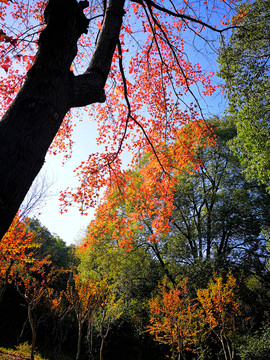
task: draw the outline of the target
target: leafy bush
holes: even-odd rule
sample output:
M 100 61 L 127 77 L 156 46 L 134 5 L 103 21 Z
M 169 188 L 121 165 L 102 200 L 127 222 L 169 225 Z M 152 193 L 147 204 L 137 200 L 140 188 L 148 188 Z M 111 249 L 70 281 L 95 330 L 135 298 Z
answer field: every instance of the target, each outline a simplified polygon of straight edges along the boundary
M 270 326 L 268 323 L 261 331 L 257 332 L 254 336 L 246 338 L 246 341 L 239 349 L 240 356 L 241 360 L 269 360 L 270 348 Z

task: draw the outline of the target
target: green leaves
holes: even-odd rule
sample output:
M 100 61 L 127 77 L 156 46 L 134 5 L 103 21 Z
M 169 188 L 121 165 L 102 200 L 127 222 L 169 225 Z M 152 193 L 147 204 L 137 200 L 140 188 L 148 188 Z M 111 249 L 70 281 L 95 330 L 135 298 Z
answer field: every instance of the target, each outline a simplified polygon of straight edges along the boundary
M 237 155 L 242 165 L 245 169 L 245 174 L 248 179 L 254 179 L 268 186 L 269 191 L 270 177 L 270 131 L 269 122 L 270 100 L 270 83 L 269 79 L 270 71 L 270 61 L 269 57 L 270 47 L 270 24 L 269 20 L 270 0 L 258 0 L 253 3 L 243 5 L 239 7 L 239 13 L 244 10 L 245 14 L 240 21 L 240 27 L 233 31 L 226 45 L 220 49 L 219 56 L 220 69 L 219 74 L 225 81 L 226 87 L 228 91 L 227 96 L 229 100 L 228 117 L 232 119 L 236 127 L 237 133 L 237 137 L 230 144 L 231 148 Z

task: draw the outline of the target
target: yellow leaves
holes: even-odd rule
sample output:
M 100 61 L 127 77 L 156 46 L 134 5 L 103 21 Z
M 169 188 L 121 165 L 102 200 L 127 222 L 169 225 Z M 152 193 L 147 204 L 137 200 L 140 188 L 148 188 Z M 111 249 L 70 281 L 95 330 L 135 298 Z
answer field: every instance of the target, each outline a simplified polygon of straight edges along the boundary
M 118 84 L 115 88 L 115 94 L 118 95 L 123 95 L 123 93 L 121 88 Z
M 169 345 L 173 351 L 182 352 L 183 350 L 192 351 L 193 346 L 192 345 L 198 335 L 198 325 L 199 315 L 196 303 L 188 297 L 187 290 L 187 278 L 184 278 L 179 286 L 173 287 L 169 291 L 166 282 L 163 283 L 157 296 L 150 301 L 150 312 L 151 316 L 150 321 L 150 326 L 148 326 L 148 330 L 155 338 L 155 340 Z M 179 344 L 183 344 L 180 349 Z
M 169 286 L 165 280 L 160 288 L 158 295 L 151 299 L 149 303 L 150 313 L 150 324 L 147 329 L 154 336 L 156 341 L 170 345 L 173 352 L 180 352 L 184 350 L 196 352 L 196 345 L 199 338 L 206 338 L 212 330 L 220 339 L 231 331 L 235 331 L 235 320 L 239 313 L 238 305 L 236 295 L 236 280 L 229 271 L 226 282 L 222 280 L 222 276 L 215 275 L 209 282 L 207 288 L 198 290 L 197 295 L 198 299 L 191 299 L 188 294 L 187 282 L 187 278 L 183 279 L 181 283 L 177 286 Z M 182 344 L 180 348 L 178 344 Z
M 233 328 L 234 320 L 239 314 L 239 309 L 236 294 L 237 289 L 236 280 L 230 271 L 227 276 L 227 280 L 228 281 L 224 282 L 221 275 L 215 277 L 209 281 L 207 289 L 202 289 L 197 292 L 198 299 L 202 307 L 202 313 L 205 320 L 207 322 L 211 329 L 216 329 L 217 332 L 222 331 L 228 331 Z

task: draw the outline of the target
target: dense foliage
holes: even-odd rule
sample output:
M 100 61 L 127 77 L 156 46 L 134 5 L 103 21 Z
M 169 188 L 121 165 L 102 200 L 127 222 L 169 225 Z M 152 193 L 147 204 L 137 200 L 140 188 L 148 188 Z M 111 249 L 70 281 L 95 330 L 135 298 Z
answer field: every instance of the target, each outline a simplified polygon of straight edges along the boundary
M 220 70 L 219 75 L 225 80 L 229 104 L 228 113 L 235 125 L 237 130 L 237 136 L 232 142 L 231 146 L 239 158 L 245 170 L 246 176 L 251 179 L 256 179 L 268 186 L 270 178 L 270 168 L 269 157 L 270 141 L 269 134 L 270 86 L 269 80 L 270 70 L 269 51 L 270 53 L 270 23 L 269 19 L 270 5 L 270 0 L 258 0 L 251 4 L 241 4 L 239 8 L 247 14 L 240 21 L 241 26 L 233 31 L 228 42 L 225 47 L 221 47 L 219 56 Z
M 174 209 L 167 219 L 170 228 L 156 238 L 151 238 L 152 217 L 134 218 L 128 233 L 133 235 L 127 246 L 117 235 L 116 219 L 123 221 L 133 213 L 134 205 L 121 196 L 121 189 L 111 194 L 114 200 L 116 215 L 110 220 L 110 213 L 104 218 L 104 232 L 100 217 L 89 228 L 80 246 L 67 248 L 62 240 L 51 234 L 37 220 L 19 221 L 17 227 L 11 229 L 12 236 L 25 236 L 27 247 L 21 250 L 23 256 L 14 258 L 13 267 L 5 266 L 6 274 L 2 281 L 5 290 L 1 307 L 3 324 L 7 329 L 1 345 L 14 345 L 18 336 L 22 342 L 30 338 L 50 358 L 57 359 L 59 355 L 79 359 L 85 356 L 94 359 L 126 359 L 164 359 L 167 354 L 173 359 L 199 357 L 206 359 L 249 359 L 250 354 L 264 355 L 259 333 L 267 337 L 270 274 L 268 268 L 267 236 L 269 223 L 269 195 L 265 188 L 255 182 L 249 183 L 242 173 L 242 168 L 237 158 L 225 143 L 235 135 L 235 130 L 230 122 L 215 118 L 211 123 L 216 137 L 215 145 L 197 148 L 200 163 L 196 170 L 187 170 L 178 175 L 174 196 Z M 147 158 L 141 157 L 135 171 L 137 178 L 147 164 Z M 14 295 L 16 291 L 23 298 L 30 311 L 22 304 L 19 297 Z M 11 307 L 17 307 L 15 318 L 11 313 Z
M 98 118 L 99 133 L 98 142 L 106 144 L 107 153 L 90 155 L 76 170 L 81 183 L 76 191 L 64 191 L 61 196 L 64 212 L 75 200 L 84 214 L 90 206 L 96 206 L 96 213 L 79 244 L 67 246 L 63 240 L 51 233 L 37 220 L 17 215 L 0 243 L 0 346 L 27 348 L 33 360 L 37 349 L 49 359 L 132 360 L 196 359 L 207 360 L 269 359 L 270 299 L 270 250 L 269 140 L 268 114 L 269 110 L 269 1 L 241 2 L 230 3 L 229 10 L 234 13 L 230 20 L 224 12 L 219 29 L 199 17 L 201 7 L 184 1 L 183 7 L 170 1 L 162 3 L 146 0 L 129 2 L 127 20 L 122 27 L 117 54 L 113 56 L 119 33 L 105 52 L 109 56 L 101 87 L 97 87 L 95 101 L 104 101 L 103 89 L 106 79 L 107 107 L 99 105 L 87 111 Z M 111 8 L 115 4 L 123 8 L 122 0 L 103 1 L 103 8 L 67 0 L 68 6 L 56 14 L 65 16 L 54 44 L 49 43 L 51 25 L 58 27 L 55 16 L 56 0 L 50 0 L 45 15 L 47 26 L 39 40 L 39 52 L 21 93 L 34 91 L 29 84 L 37 69 L 44 70 L 43 56 L 50 61 L 62 32 L 72 33 L 66 26 L 70 19 L 77 30 L 67 59 L 58 59 L 52 66 L 55 78 L 51 78 L 49 61 L 45 68 L 49 79 L 55 81 L 59 91 L 63 79 L 74 79 L 74 98 L 64 107 L 86 105 L 78 95 L 76 81 L 89 81 L 89 77 L 101 75 L 104 65 L 99 43 L 108 40 L 108 21 L 114 31 L 113 18 L 121 27 L 119 8 Z M 190 31 L 201 38 L 205 36 L 205 30 L 219 33 L 222 44 L 219 54 L 220 74 L 226 80 L 225 88 L 229 102 L 227 112 L 203 120 L 200 105 L 193 91 L 193 84 L 206 95 L 212 94 L 215 88 L 211 82 L 212 75 L 201 70 L 198 64 L 193 66 L 184 52 L 184 41 L 179 35 Z M 23 81 L 25 72 L 31 65 L 31 58 L 37 40 L 36 33 L 20 32 L 6 25 L 0 32 L 0 42 L 2 49 L 0 65 L 5 74 L 4 104 L 9 106 Z M 38 2 L 28 8 L 16 1 L 0 0 L 0 17 L 5 20 L 9 17 L 23 20 L 19 27 L 24 30 L 29 21 L 35 21 L 38 32 L 44 27 L 42 14 L 46 3 Z M 74 46 L 87 24 L 83 11 L 92 17 L 92 25 L 101 30 L 90 66 L 83 75 L 74 75 L 74 66 L 81 66 L 88 56 L 84 51 L 69 68 L 77 50 Z M 70 113 L 64 121 L 50 151 L 67 150 L 66 140 L 70 138 L 75 113 Z M 130 167 L 122 170 L 119 156 L 125 147 L 132 152 L 133 159 Z M 123 63 L 124 55 L 129 51 L 126 40 L 130 36 L 140 49 Z M 80 38 L 79 49 L 85 49 L 93 45 L 93 35 Z M 221 15 L 205 1 L 203 14 Z M 4 119 L 8 119 L 13 110 L 21 100 L 19 95 Z M 130 79 L 125 76 L 124 64 L 129 67 Z M 104 22 L 99 22 L 100 11 L 106 14 Z M 187 105 L 188 94 L 197 103 Z M 49 100 L 41 108 L 50 112 Z M 98 194 L 102 189 L 104 197 L 98 202 Z M 20 62 L 22 66 L 21 72 L 15 68 Z M 142 22 L 131 27 L 136 19 Z M 26 124 L 32 114 L 29 109 Z M 65 43 L 59 46 L 64 53 Z

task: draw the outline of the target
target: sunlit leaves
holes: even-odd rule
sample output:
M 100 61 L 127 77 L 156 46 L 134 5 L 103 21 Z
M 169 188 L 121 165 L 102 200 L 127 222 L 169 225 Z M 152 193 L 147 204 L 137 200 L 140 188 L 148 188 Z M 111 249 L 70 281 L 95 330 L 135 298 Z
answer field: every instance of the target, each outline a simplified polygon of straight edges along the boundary
M 201 84 L 205 95 L 210 94 L 215 90 L 210 81 L 213 74 L 204 72 L 198 63 L 192 64 L 188 59 L 184 51 L 184 43 L 182 31 L 185 31 L 186 24 L 179 19 L 169 20 L 162 12 L 153 14 L 137 4 L 133 4 L 133 14 L 128 11 L 120 37 L 121 47 L 121 54 L 115 54 L 106 88 L 107 101 L 105 105 L 96 105 L 94 111 L 90 110 L 90 114 L 96 118 L 98 131 L 97 144 L 106 151 L 89 155 L 76 170 L 80 185 L 77 189 L 66 189 L 61 195 L 62 211 L 66 211 L 68 206 L 75 202 L 79 204 L 80 210 L 87 214 L 87 208 L 96 206 L 101 190 L 111 187 L 112 181 L 122 182 L 121 163 L 117 158 L 126 152 L 131 153 L 132 163 L 136 164 L 138 152 L 152 152 L 154 148 L 165 170 L 170 173 L 165 158 L 162 154 L 164 147 L 170 148 L 184 133 L 187 138 L 182 140 L 181 148 L 184 142 L 186 149 L 191 135 L 182 132 L 181 128 L 189 123 L 194 122 L 194 139 L 204 137 L 205 131 L 200 119 L 201 114 L 192 87 Z M 192 158 L 192 145 L 188 149 L 189 155 L 177 153 L 178 170 Z M 156 163 L 152 170 L 152 174 L 160 172 L 160 164 Z M 124 77 L 119 71 L 118 63 L 123 61 Z M 130 46 L 132 39 L 136 39 L 138 45 Z M 137 17 L 136 27 L 134 31 L 134 21 Z M 164 182 L 171 182 L 164 177 Z
M 197 292 L 198 298 L 202 306 L 204 316 L 206 321 L 210 328 L 216 332 L 219 336 L 226 335 L 230 330 L 234 330 L 236 316 L 239 315 L 239 306 L 237 301 L 236 294 L 237 287 L 236 280 L 233 275 L 229 273 L 225 282 L 223 281 L 222 276 L 215 276 L 213 280 L 210 280 L 209 284 L 207 289 L 202 289 Z
M 197 290 L 198 299 L 192 299 L 189 294 L 187 285 L 189 280 L 186 277 L 177 287 L 171 287 L 164 282 L 160 288 L 158 295 L 151 299 L 149 303 L 151 316 L 148 330 L 158 342 L 168 344 L 172 352 L 172 359 L 176 358 L 178 354 L 185 355 L 185 352 L 190 351 L 199 354 L 204 341 L 214 332 L 219 340 L 221 348 L 226 358 L 233 359 L 232 354 L 234 343 L 234 337 L 236 330 L 235 323 L 236 319 L 239 314 L 239 306 L 237 296 L 237 287 L 235 278 L 230 271 L 225 282 L 220 275 L 215 275 L 209 282 L 207 288 Z
M 237 288 L 236 279 L 230 271 L 225 282 L 221 275 L 217 275 L 209 281 L 207 289 L 200 289 L 197 293 L 198 299 L 201 305 L 202 314 L 202 318 L 209 330 L 214 332 L 221 344 L 225 357 L 231 358 L 234 351 L 234 344 L 236 329 L 236 319 L 240 314 L 239 305 L 237 297 Z
M 37 37 L 40 31 L 43 27 L 43 13 L 46 2 L 38 1 L 30 5 L 15 0 L 11 2 L 3 1 L 0 7 L 0 17 L 2 21 L 0 31 L 0 71 L 0 85 L 0 93 L 1 105 L 0 116 L 2 116 L 16 96 L 24 81 L 25 74 L 31 66 L 37 49 Z
M 193 122 L 182 128 L 176 135 L 175 143 L 170 146 L 161 141 L 156 148 L 158 158 L 152 154 L 150 145 L 148 143 L 148 152 L 137 158 L 137 163 L 134 163 L 134 168 L 121 173 L 121 175 L 116 176 L 115 167 L 111 167 L 112 170 L 110 180 L 103 183 L 106 188 L 103 198 L 96 211 L 96 219 L 91 222 L 89 234 L 89 243 L 109 234 L 114 239 L 118 242 L 120 246 L 124 246 L 129 250 L 131 249 L 134 236 L 144 228 L 144 220 L 151 219 L 152 232 L 147 239 L 150 241 L 157 241 L 162 234 L 164 235 L 170 231 L 171 226 L 170 221 L 174 207 L 174 200 L 175 186 L 178 180 L 178 174 L 184 170 L 192 172 L 196 171 L 200 164 L 200 160 L 197 156 L 197 150 L 208 142 L 208 144 L 213 143 L 214 139 L 208 126 L 202 122 Z M 89 191 L 94 191 L 95 186 L 89 187 L 85 189 Z M 161 169 L 160 162 L 165 168 Z M 94 172 L 91 176 L 97 176 Z M 82 196 L 86 194 L 81 192 Z M 211 142 L 207 141 L 211 138 Z M 114 166 L 118 163 L 114 162 Z
M 35 235 L 27 229 L 27 219 L 23 220 L 17 215 L 8 231 L 0 243 L 0 281 L 7 281 L 12 282 L 14 272 L 17 266 L 21 266 L 21 264 L 30 264 L 34 262 L 33 255 L 33 251 L 36 246 L 33 241 Z
M 67 288 L 63 295 L 67 300 L 71 309 L 75 311 L 79 324 L 81 324 L 86 320 L 88 315 L 96 309 L 99 303 L 100 296 L 98 286 L 98 284 L 87 279 L 83 279 L 78 275 L 74 275 L 74 284 L 69 280 Z
M 174 186 L 176 181 L 175 174 L 192 165 L 196 169 L 197 163 L 196 154 L 197 142 L 202 146 L 211 136 L 204 123 L 202 110 L 199 100 L 202 96 L 212 95 L 217 88 L 212 84 L 213 72 L 205 70 L 187 50 L 187 45 L 195 35 L 205 33 L 204 27 L 217 33 L 225 29 L 217 30 L 211 22 L 212 11 L 217 18 L 227 5 L 222 3 L 218 5 L 205 2 L 203 9 L 196 3 L 177 1 L 162 5 L 146 2 L 128 4 L 119 39 L 118 50 L 113 57 L 110 74 L 105 89 L 107 99 L 105 104 L 99 104 L 85 111 L 96 120 L 98 133 L 97 142 L 101 150 L 94 154 L 87 155 L 75 171 L 79 181 L 78 189 L 66 189 L 61 194 L 61 212 L 66 211 L 71 204 L 77 203 L 82 213 L 87 214 L 89 208 L 97 206 L 102 192 L 107 196 L 119 188 L 123 194 L 127 194 L 134 209 L 125 220 L 125 228 L 136 227 L 135 223 L 144 216 L 153 218 L 154 232 L 151 240 L 155 241 L 161 233 L 170 230 L 165 219 L 171 216 Z M 28 4 L 14 0 L 13 2 L 1 1 L 1 17 L 5 20 L 0 32 L 1 68 L 3 73 L 0 92 L 3 113 L 12 102 L 24 81 L 25 74 L 33 62 L 37 46 L 38 35 L 44 26 L 43 12 L 46 2 L 40 1 Z M 83 11 L 90 18 L 89 33 L 81 37 L 78 44 L 78 51 L 71 68 L 75 76 L 87 69 L 92 52 L 103 24 L 103 10 L 95 0 Z M 50 149 L 53 154 L 63 152 L 65 160 L 71 157 L 73 143 L 72 136 L 73 130 L 81 116 L 78 112 L 70 111 L 66 117 Z M 149 154 L 148 163 L 140 172 L 141 180 L 136 186 L 141 195 L 136 199 L 135 191 L 126 191 L 132 180 L 129 175 L 137 166 L 138 154 Z M 124 173 L 120 157 L 129 152 L 132 167 Z M 119 242 L 131 242 L 132 233 L 120 234 Z M 227 12 L 234 10 L 235 2 L 231 2 Z M 14 20 L 10 26 L 9 18 Z M 125 202 L 127 197 L 121 195 Z
M 158 342 L 168 344 L 173 352 L 172 359 L 177 358 L 177 354 L 183 354 L 186 350 L 191 352 L 199 332 L 198 322 L 199 320 L 199 314 L 197 310 L 197 305 L 195 301 L 189 298 L 187 290 L 187 278 L 185 278 L 178 287 L 170 289 L 166 288 L 166 282 L 160 289 L 160 293 L 150 301 L 150 315 L 151 313 L 150 323 L 148 330 Z
M 235 125 L 237 130 L 237 137 L 231 142 L 231 148 L 239 158 L 248 179 L 257 180 L 269 187 L 270 178 L 269 147 L 269 74 L 270 70 L 269 53 L 269 42 L 270 30 L 268 18 L 269 14 L 269 1 L 264 1 L 258 0 L 250 4 L 246 3 L 239 7 L 237 15 L 239 22 L 241 26 L 233 31 L 227 42 L 225 36 L 223 42 L 227 44 L 219 50 L 220 76 L 226 81 L 226 94 L 229 100 L 229 106 L 227 110 L 227 116 L 231 118 Z

